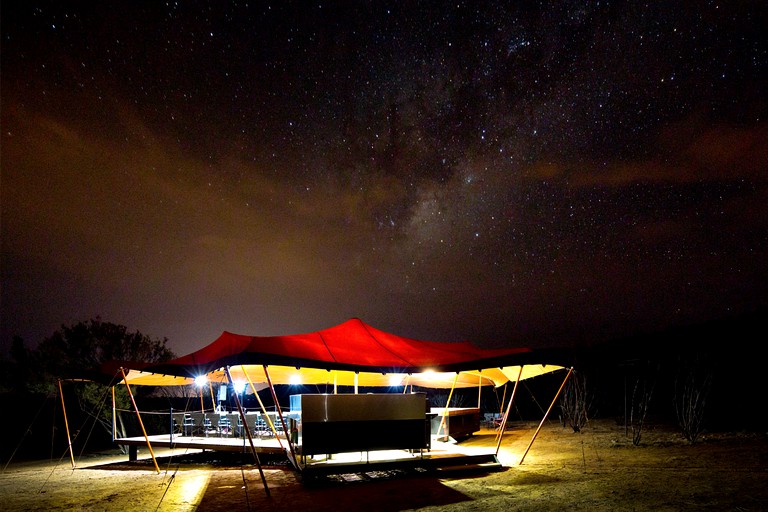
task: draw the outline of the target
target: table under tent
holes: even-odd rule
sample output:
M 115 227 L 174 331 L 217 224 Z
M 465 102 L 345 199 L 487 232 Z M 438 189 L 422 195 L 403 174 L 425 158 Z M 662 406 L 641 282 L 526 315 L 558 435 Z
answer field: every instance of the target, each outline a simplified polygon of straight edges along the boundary
M 435 443 L 465 436 L 479 429 L 480 415 L 479 391 L 485 386 L 499 386 L 515 383 L 498 426 L 496 452 L 474 456 L 479 460 L 498 461 L 496 457 L 519 381 L 566 368 L 553 361 L 542 360 L 549 355 L 526 348 L 482 349 L 468 342 L 442 342 L 415 340 L 384 332 L 354 318 L 334 327 L 306 334 L 275 336 L 247 336 L 224 332 L 218 339 L 201 349 L 165 363 L 111 362 L 102 367 L 102 372 L 114 376 L 113 384 L 127 387 L 142 434 L 138 437 L 114 439 L 117 444 L 128 446 L 133 457 L 137 446 L 146 446 L 155 461 L 153 446 L 251 452 L 261 472 L 260 453 L 284 453 L 296 469 L 304 473 L 338 470 L 339 454 L 357 452 L 366 454 L 364 464 L 372 464 L 370 453 L 399 451 L 389 462 L 403 463 L 415 459 L 421 464 L 444 457 L 435 453 Z M 147 432 L 130 388 L 141 385 L 156 386 L 198 386 L 201 407 L 194 410 L 170 412 L 171 434 L 158 435 Z M 289 408 L 280 407 L 275 385 L 324 385 L 334 392 L 290 395 Z M 233 406 L 228 412 L 204 406 L 203 395 L 209 393 L 213 407 L 213 382 L 239 391 L 231 394 Z M 451 407 L 451 398 L 457 388 L 478 388 L 478 407 Z M 446 406 L 431 407 L 422 388 L 447 390 Z M 244 410 L 242 399 L 244 388 L 254 395 L 259 405 L 257 410 Z M 269 389 L 275 409 L 268 410 L 258 392 Z M 569 369 L 560 387 L 561 391 L 570 373 Z M 359 389 L 382 391 L 361 393 Z M 265 489 L 269 492 L 262 472 Z

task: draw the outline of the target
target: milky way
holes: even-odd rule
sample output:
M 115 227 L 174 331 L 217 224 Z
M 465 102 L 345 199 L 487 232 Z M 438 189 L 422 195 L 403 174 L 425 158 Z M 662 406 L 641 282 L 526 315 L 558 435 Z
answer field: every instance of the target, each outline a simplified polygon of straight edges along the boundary
M 168 340 L 179 354 L 206 344 L 223 330 L 256 335 L 303 332 L 328 327 L 356 316 L 379 328 L 422 339 L 471 340 L 488 345 L 569 345 L 730 316 L 768 306 L 768 139 L 766 127 L 767 12 L 764 2 L 543 2 L 196 2 L 4 3 L 2 25 L 2 348 L 17 334 L 34 344 L 60 326 L 96 316 Z

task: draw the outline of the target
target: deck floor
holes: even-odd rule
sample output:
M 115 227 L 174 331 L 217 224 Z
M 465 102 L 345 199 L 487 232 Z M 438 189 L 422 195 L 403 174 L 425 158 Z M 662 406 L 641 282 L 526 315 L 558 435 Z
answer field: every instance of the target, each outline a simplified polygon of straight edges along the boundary
M 161 447 L 194 449 L 235 452 L 250 452 L 250 445 L 247 439 L 229 436 L 221 437 L 213 435 L 207 436 L 185 436 L 178 434 L 172 435 L 152 435 L 148 436 L 151 445 Z M 282 449 L 276 438 L 254 438 L 253 442 L 257 453 L 284 453 L 287 448 L 284 440 Z M 115 439 L 115 444 L 129 446 L 146 446 L 147 440 L 142 436 L 122 438 Z
M 382 470 L 397 467 L 421 467 L 439 470 L 450 467 L 474 467 L 489 470 L 498 469 L 500 465 L 496 457 L 487 450 L 469 450 L 454 442 L 441 442 L 433 435 L 431 449 L 413 452 L 406 450 L 380 450 L 364 452 L 341 453 L 323 456 L 299 457 L 297 467 L 306 477 L 366 470 Z M 153 447 L 250 453 L 250 446 L 247 439 L 228 436 L 184 436 L 176 434 L 172 438 L 168 435 L 157 435 L 149 436 L 149 440 Z M 253 441 L 256 452 L 262 454 L 283 454 L 290 460 L 287 444 L 284 439 L 282 449 L 275 438 L 261 438 L 255 437 Z M 142 436 L 116 439 L 117 444 L 128 446 L 135 449 L 146 445 L 146 439 Z

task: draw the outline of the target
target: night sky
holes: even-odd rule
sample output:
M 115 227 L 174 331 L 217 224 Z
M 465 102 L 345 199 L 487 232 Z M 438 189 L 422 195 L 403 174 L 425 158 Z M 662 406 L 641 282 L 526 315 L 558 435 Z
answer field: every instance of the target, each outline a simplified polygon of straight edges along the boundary
M 163 339 L 179 354 L 202 347 L 225 330 L 253 336 L 322 330 L 356 316 L 380 329 L 420 339 L 473 341 L 486 346 L 570 346 L 737 315 L 768 306 L 768 41 L 768 7 L 764 1 L 676 2 L 258 2 L 20 2 L 2 2 L 2 334 L 0 348 L 7 350 L 15 333 L 32 346 L 61 326 L 96 317 Z

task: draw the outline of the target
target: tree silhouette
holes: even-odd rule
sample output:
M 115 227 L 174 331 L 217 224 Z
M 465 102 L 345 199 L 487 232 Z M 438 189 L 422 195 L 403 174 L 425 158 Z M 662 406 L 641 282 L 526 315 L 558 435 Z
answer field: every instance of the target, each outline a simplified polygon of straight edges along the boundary
M 42 341 L 29 360 L 34 360 L 49 389 L 53 389 L 57 378 L 86 377 L 103 363 L 113 360 L 152 362 L 160 362 L 172 359 L 176 355 L 166 346 L 168 339 L 153 339 L 138 331 L 130 332 L 126 326 L 103 321 L 98 317 L 69 326 L 62 325 L 61 329 Z M 112 428 L 112 412 L 110 407 L 103 407 L 108 389 L 102 384 L 95 382 L 85 382 L 74 387 L 76 397 L 82 410 L 110 432 Z M 117 408 L 129 408 L 129 402 L 126 390 L 118 386 L 115 395 Z M 116 425 L 119 435 L 125 436 L 125 428 L 118 414 Z

